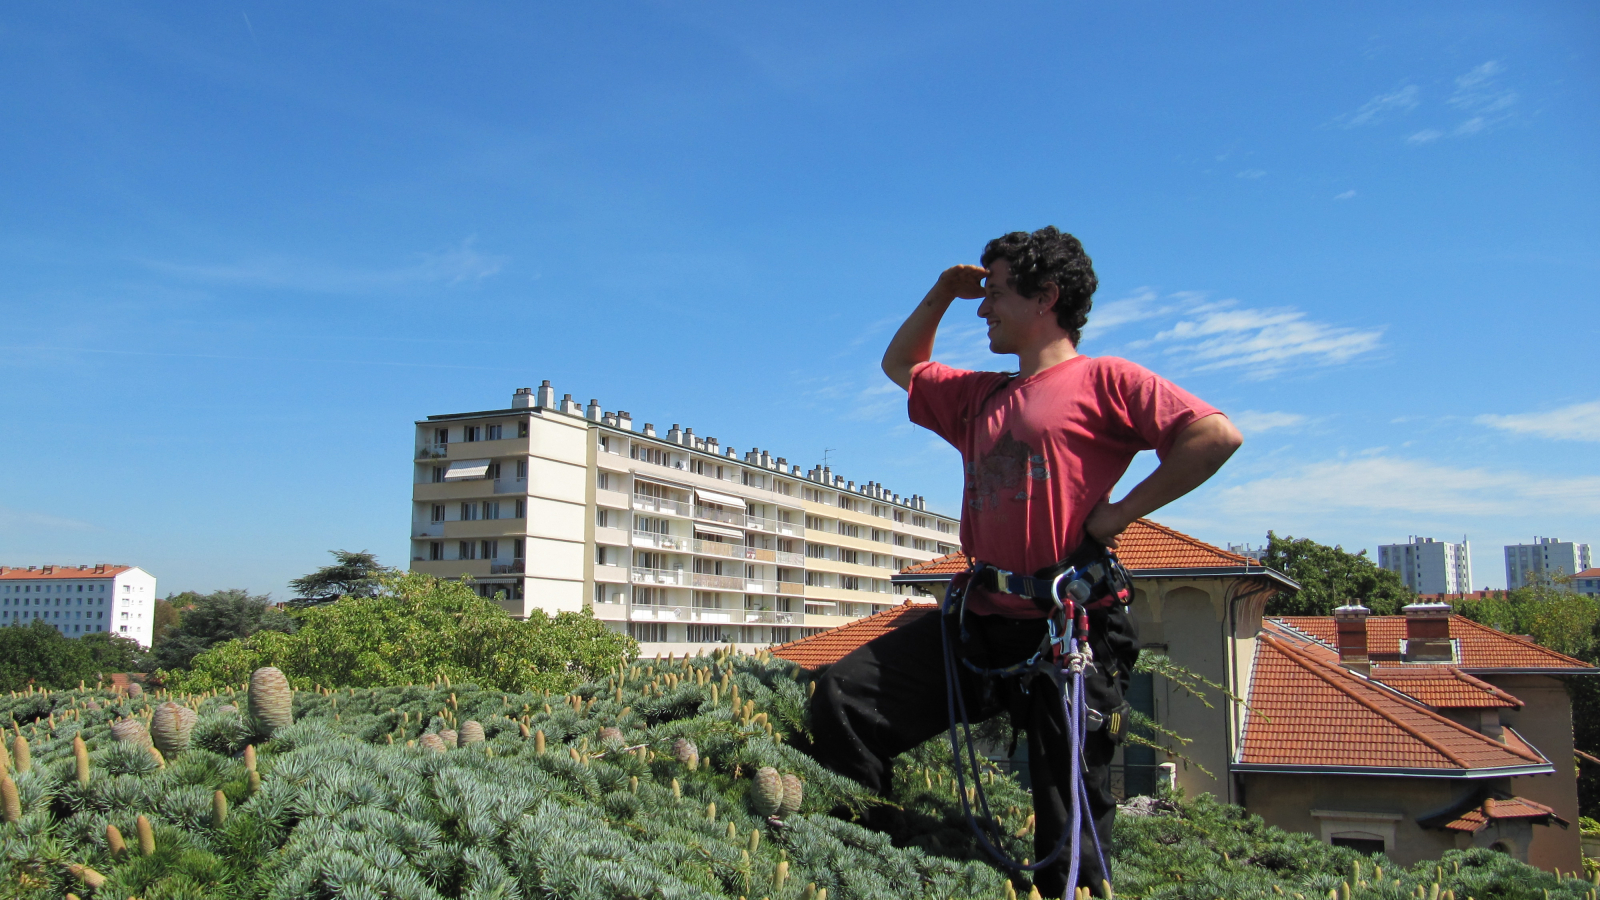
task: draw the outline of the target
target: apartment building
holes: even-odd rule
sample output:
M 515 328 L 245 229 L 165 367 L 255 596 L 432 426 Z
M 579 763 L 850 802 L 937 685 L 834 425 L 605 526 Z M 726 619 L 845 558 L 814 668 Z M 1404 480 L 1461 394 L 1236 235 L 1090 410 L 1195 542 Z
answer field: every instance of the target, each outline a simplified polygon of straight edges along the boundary
M 548 380 L 539 389 L 518 389 L 509 408 L 433 416 L 417 421 L 411 552 L 411 570 L 452 578 L 469 576 L 480 595 L 498 600 L 512 615 L 592 609 L 596 617 L 634 636 L 646 654 L 683 652 L 730 642 L 749 648 L 790 641 L 888 608 L 904 599 L 890 580 L 899 569 L 952 552 L 958 545 L 958 520 L 929 510 L 920 495 L 901 496 L 872 481 L 858 485 L 819 466 L 806 471 L 763 450 L 738 451 L 676 424 L 662 433 L 649 422 L 636 432 L 630 412 L 605 412 L 595 400 L 581 406 L 568 393 L 558 402 Z
M 1563 542 L 1553 538 L 1536 537 L 1532 544 L 1508 545 L 1504 546 L 1507 583 L 1508 589 L 1515 589 L 1532 584 L 1553 582 L 1551 577 L 1559 573 L 1570 576 L 1593 567 L 1590 545 L 1585 543 Z
M 1410 536 L 1405 544 L 1380 545 L 1378 549 L 1378 565 L 1400 575 L 1405 584 L 1418 594 L 1459 594 L 1471 590 L 1470 544 L 1465 538 L 1459 543 L 1437 541 L 1429 537 Z
M 146 649 L 152 642 L 156 578 L 137 566 L 97 564 L 72 566 L 49 565 L 21 567 L 0 566 L 0 626 L 23 625 L 42 619 L 66 636 L 75 637 L 94 632 L 110 632 L 135 640 Z

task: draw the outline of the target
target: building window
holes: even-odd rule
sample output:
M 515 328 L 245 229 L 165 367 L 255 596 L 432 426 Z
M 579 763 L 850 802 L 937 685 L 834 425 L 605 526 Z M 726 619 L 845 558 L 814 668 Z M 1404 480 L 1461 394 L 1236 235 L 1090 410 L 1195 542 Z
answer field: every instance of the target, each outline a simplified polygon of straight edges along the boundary
M 826 577 L 825 573 L 810 571 L 806 571 L 805 576 L 805 585 L 820 587 L 826 586 Z
M 517 423 L 517 437 L 529 437 L 529 424 L 527 420 L 522 420 Z
M 463 428 L 464 442 L 476 442 L 480 440 L 481 430 L 479 426 L 466 426 Z
M 497 462 L 493 462 L 488 465 L 485 477 L 490 480 L 499 480 L 501 476 L 501 464 Z
M 520 560 L 524 558 L 525 548 L 525 541 L 521 538 L 512 539 L 513 558 Z
M 433 561 L 438 561 L 443 559 L 443 542 L 438 541 L 434 541 L 429 543 L 429 559 Z
M 498 554 L 498 540 L 481 540 L 479 546 L 482 559 L 491 560 L 497 558 Z
M 485 425 L 485 440 L 498 440 L 502 439 L 503 433 L 503 426 L 500 424 Z
M 668 641 L 666 625 L 659 623 L 647 623 L 637 622 L 628 624 L 628 634 L 640 643 L 658 643 Z
M 431 522 L 443 522 L 445 519 L 445 504 L 433 504 L 431 510 Z
M 460 504 L 460 519 L 463 521 L 472 521 L 479 519 L 479 509 L 477 503 L 469 502 L 464 502 Z
M 519 480 L 525 480 L 528 475 L 528 463 L 527 459 L 517 460 L 516 469 L 516 478 Z
M 521 519 L 526 518 L 525 501 L 521 500 L 516 500 L 514 503 L 514 514 L 513 518 Z
M 500 505 L 499 501 L 483 501 L 482 506 L 483 519 L 488 520 L 496 520 L 500 518 Z
M 449 432 L 448 428 L 436 428 L 434 431 L 434 443 L 441 444 L 447 444 L 449 441 Z
M 475 550 L 475 544 L 471 541 L 460 541 L 458 549 L 458 559 L 465 560 L 470 560 L 474 558 Z
M 692 643 L 713 642 L 720 642 L 724 639 L 721 625 L 689 624 L 687 628 L 687 640 Z
M 432 483 L 443 483 L 444 479 L 445 467 L 435 466 L 432 469 Z
M 610 490 L 611 479 L 609 473 L 605 472 L 598 472 L 596 478 L 596 485 L 597 489 L 606 490 Z
M 842 589 L 855 591 L 862 590 L 862 579 L 855 576 L 841 576 L 840 580 Z

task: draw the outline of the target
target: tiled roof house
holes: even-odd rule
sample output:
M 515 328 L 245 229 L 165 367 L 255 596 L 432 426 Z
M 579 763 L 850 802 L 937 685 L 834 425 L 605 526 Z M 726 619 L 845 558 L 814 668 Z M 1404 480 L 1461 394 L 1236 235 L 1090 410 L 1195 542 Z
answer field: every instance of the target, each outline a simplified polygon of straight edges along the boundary
M 1341 621 L 1331 617 L 1264 618 L 1264 605 L 1277 590 L 1299 588 L 1282 574 L 1157 523 L 1140 519 L 1124 533 L 1118 555 L 1136 582 L 1133 609 L 1146 653 L 1158 653 L 1248 699 L 1248 705 L 1207 697 L 1210 708 L 1157 676 L 1136 676 L 1129 700 L 1173 731 L 1194 739 L 1178 765 L 1177 780 L 1191 795 L 1203 791 L 1245 806 L 1278 826 L 1316 834 L 1326 841 L 1382 852 L 1405 864 L 1464 846 L 1495 846 L 1545 868 L 1576 869 L 1580 862 L 1576 803 L 1570 708 L 1561 678 L 1595 672 L 1583 662 L 1453 615 L 1444 604 L 1414 604 L 1404 616 L 1370 617 L 1348 610 Z M 774 653 L 810 669 L 830 663 L 888 629 L 934 610 L 933 604 L 911 604 L 775 649 Z M 894 579 L 937 596 L 969 560 L 957 553 L 908 568 Z M 1150 750 L 1125 748 L 1117 758 L 1128 794 L 1148 790 L 1159 762 Z

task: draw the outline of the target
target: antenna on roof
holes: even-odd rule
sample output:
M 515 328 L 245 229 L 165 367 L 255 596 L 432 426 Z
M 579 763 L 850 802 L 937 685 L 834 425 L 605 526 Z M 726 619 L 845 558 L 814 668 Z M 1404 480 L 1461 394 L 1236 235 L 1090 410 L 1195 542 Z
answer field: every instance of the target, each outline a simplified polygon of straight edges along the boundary
M 832 452 L 835 452 L 836 448 L 825 448 L 823 455 L 823 459 L 822 463 L 824 467 L 831 468 L 830 461 L 830 456 Z

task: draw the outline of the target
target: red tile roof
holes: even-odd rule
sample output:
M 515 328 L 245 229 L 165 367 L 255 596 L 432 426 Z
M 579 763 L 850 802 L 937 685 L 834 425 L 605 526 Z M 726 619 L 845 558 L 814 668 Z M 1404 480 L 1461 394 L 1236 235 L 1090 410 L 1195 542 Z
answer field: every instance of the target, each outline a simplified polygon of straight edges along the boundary
M 1129 525 L 1120 538 L 1117 556 L 1126 568 L 1136 574 L 1139 570 L 1229 568 L 1245 566 L 1264 568 L 1254 559 L 1218 548 L 1176 530 L 1147 519 L 1139 519 Z M 959 573 L 970 565 L 970 558 L 959 552 L 902 569 L 902 575 L 942 575 Z
M 1495 821 L 1523 819 L 1543 820 L 1537 824 L 1549 825 L 1553 820 L 1564 828 L 1570 824 L 1549 807 L 1531 800 L 1519 797 L 1500 799 L 1491 797 L 1485 799 L 1482 804 L 1462 812 L 1453 820 L 1438 826 L 1446 829 L 1474 833 L 1482 830 Z
M 917 603 L 907 600 L 897 607 L 859 619 L 841 626 L 828 629 L 814 635 L 770 648 L 774 655 L 795 663 L 806 669 L 814 669 L 831 664 L 880 635 L 938 609 L 935 603 Z
M 1421 666 L 1414 668 L 1384 667 L 1373 670 L 1372 678 L 1434 709 L 1471 709 L 1520 708 L 1524 705 L 1518 698 L 1452 666 Z
M 1449 634 L 1456 641 L 1459 655 L 1454 665 L 1469 672 L 1512 669 L 1561 670 L 1592 670 L 1589 664 L 1541 646 L 1526 637 L 1507 634 L 1457 615 L 1449 616 Z M 1400 648 L 1406 633 L 1405 616 L 1374 616 L 1366 619 L 1369 656 L 1375 669 L 1415 665 L 1402 662 Z M 1333 617 L 1285 617 L 1277 620 L 1330 646 L 1334 645 L 1336 635 Z
M 133 567 L 122 565 L 97 565 L 82 566 L 55 566 L 49 565 L 36 568 L 0 566 L 0 580 L 79 580 L 89 578 L 103 578 L 112 577 Z
M 1590 568 L 1576 573 L 1571 577 L 1578 578 L 1600 578 L 1600 567 Z
M 1455 776 L 1483 770 L 1524 769 L 1550 771 L 1549 762 L 1522 743 L 1504 744 L 1450 720 L 1407 697 L 1400 696 L 1330 660 L 1324 648 L 1269 622 L 1258 640 L 1240 764 L 1247 767 L 1336 767 L 1340 769 L 1401 769 Z

